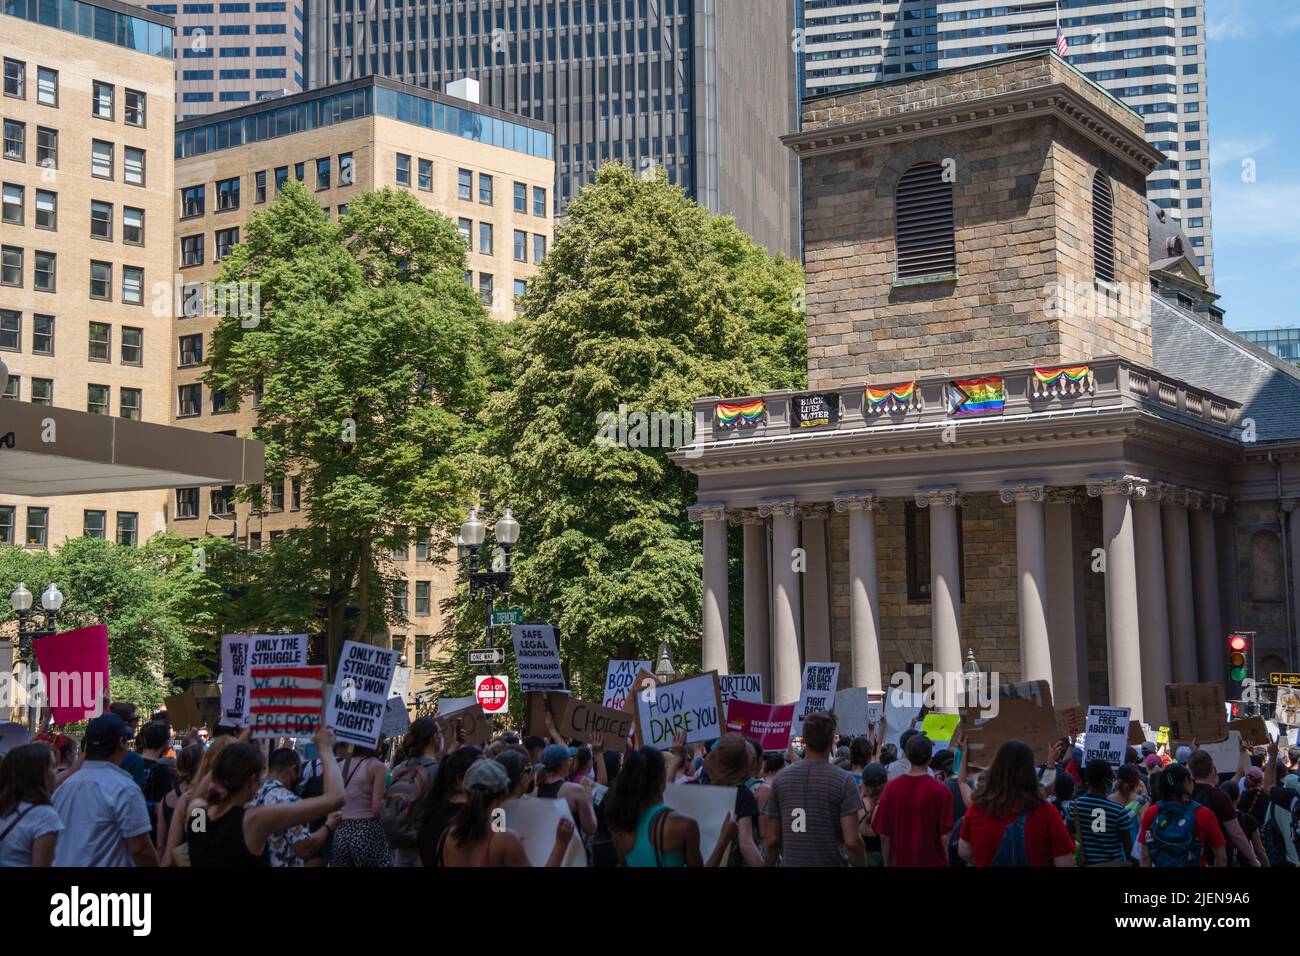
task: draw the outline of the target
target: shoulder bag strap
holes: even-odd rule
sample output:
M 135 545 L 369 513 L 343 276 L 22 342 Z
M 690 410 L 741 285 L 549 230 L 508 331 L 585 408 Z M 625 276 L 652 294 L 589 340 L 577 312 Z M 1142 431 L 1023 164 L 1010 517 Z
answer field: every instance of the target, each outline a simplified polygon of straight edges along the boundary
M 3 841 L 29 811 L 34 808 L 34 805 L 30 805 L 26 808 L 17 812 L 15 818 L 5 829 L 0 835 L 0 842 L 4 842 Z

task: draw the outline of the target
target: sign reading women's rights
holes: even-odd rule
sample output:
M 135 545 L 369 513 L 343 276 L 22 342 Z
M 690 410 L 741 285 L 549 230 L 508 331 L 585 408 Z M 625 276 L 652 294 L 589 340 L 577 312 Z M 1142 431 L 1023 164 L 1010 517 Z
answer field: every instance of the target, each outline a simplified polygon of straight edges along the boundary
M 686 743 L 709 740 L 723 735 L 723 709 L 716 670 L 635 692 L 635 712 L 638 738 L 643 744 L 662 750 L 670 748 L 677 733 L 686 733 Z
M 609 660 L 603 695 L 603 706 L 610 708 L 621 709 L 624 705 L 629 691 L 639 671 L 643 670 L 650 671 L 651 661 L 625 660 Z
M 555 628 L 549 625 L 527 624 L 512 626 L 511 632 L 520 684 L 522 692 L 538 691 L 563 690 L 567 687 L 561 666 L 558 650 L 558 641 Z
M 1119 707 L 1090 706 L 1087 711 L 1084 744 L 1084 767 L 1094 760 L 1103 761 L 1117 767 L 1122 765 L 1128 748 L 1129 728 L 1131 708 Z
M 397 651 L 345 640 L 326 712 L 326 725 L 334 730 L 339 741 L 371 748 L 378 744 L 389 691 L 398 659 Z
M 804 667 L 802 688 L 794 719 L 794 730 L 796 734 L 801 733 L 803 721 L 808 715 L 821 711 L 829 712 L 834 708 L 838 681 L 839 663 L 820 663 L 808 662 Z

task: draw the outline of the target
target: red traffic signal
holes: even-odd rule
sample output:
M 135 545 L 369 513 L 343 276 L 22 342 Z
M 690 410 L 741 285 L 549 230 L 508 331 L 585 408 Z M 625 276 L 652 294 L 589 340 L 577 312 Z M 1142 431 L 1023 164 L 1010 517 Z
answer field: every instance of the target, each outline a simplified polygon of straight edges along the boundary
M 1229 639 L 1229 647 L 1231 651 L 1239 653 L 1245 651 L 1247 647 L 1247 641 L 1245 637 L 1239 634 L 1232 634 Z

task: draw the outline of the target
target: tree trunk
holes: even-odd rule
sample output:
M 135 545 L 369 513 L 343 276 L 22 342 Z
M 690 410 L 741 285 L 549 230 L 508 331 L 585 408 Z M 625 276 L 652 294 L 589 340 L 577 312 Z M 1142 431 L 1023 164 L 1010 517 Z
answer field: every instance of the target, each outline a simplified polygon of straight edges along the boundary
M 371 573 L 371 539 L 369 537 L 361 539 L 357 572 L 358 580 L 357 588 L 358 606 L 358 616 L 352 639 L 359 643 L 368 643 L 366 636 L 369 612 L 369 589 Z

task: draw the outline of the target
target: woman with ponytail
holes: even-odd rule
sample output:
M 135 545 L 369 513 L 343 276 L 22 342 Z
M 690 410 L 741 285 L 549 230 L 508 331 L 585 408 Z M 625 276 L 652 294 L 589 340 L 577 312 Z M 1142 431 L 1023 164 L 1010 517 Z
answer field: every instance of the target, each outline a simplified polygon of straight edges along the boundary
M 194 787 L 199 795 L 190 802 L 184 825 L 190 865 L 195 867 L 212 866 L 266 866 L 270 864 L 266 843 L 271 835 L 329 814 L 343 806 L 343 786 L 341 774 L 333 752 L 334 738 L 332 730 L 322 727 L 315 737 L 323 768 L 324 792 L 321 796 L 286 803 L 247 807 L 260 788 L 265 766 L 261 748 L 241 740 L 226 746 L 215 761 L 205 787 Z
M 503 814 L 502 806 L 510 791 L 509 773 L 503 765 L 495 760 L 479 760 L 472 764 L 465 774 L 463 784 L 467 797 L 452 825 L 444 834 L 437 851 L 439 865 L 451 867 L 527 867 L 532 866 L 516 833 L 497 824 L 498 814 Z M 560 867 L 572 839 L 574 828 L 572 821 L 566 817 L 557 822 L 555 843 L 545 866 Z
M 732 813 L 726 815 L 717 844 L 706 863 L 701 857 L 699 825 L 693 818 L 670 809 L 664 803 L 666 763 L 660 750 L 648 746 L 628 753 L 620 771 L 605 799 L 605 817 L 619 858 L 627 867 L 716 867 L 737 833 Z

